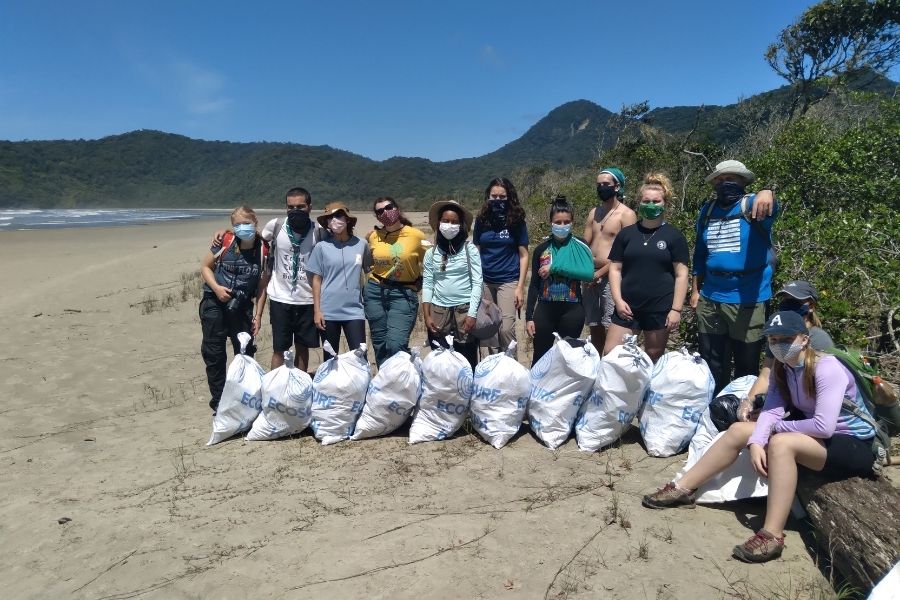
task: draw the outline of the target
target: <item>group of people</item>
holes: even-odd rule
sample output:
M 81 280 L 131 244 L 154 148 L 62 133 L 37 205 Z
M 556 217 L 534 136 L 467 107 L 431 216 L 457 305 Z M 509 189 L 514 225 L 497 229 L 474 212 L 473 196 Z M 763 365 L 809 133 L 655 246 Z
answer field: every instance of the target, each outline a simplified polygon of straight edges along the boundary
M 625 204 L 625 175 L 616 167 L 603 168 L 596 178 L 598 204 L 588 214 L 582 238 L 573 234 L 574 208 L 563 196 L 553 200 L 548 213 L 551 234 L 529 253 L 529 231 L 514 185 L 501 176 L 488 183 L 478 215 L 453 200 L 436 201 L 428 213 L 432 240 L 405 217 L 397 200 L 379 196 L 371 205 L 379 225 L 363 239 L 354 234 L 357 219 L 343 202 L 331 202 L 313 220 L 311 194 L 299 186 L 286 192 L 286 216 L 269 221 L 260 231 L 255 211 L 244 205 L 231 213 L 232 230 L 217 232 L 201 266 L 204 293 L 199 307 L 203 336 L 202 348 L 214 412 L 225 384 L 228 338 L 238 352 L 237 332 L 257 335 L 267 302 L 272 333 L 272 369 L 282 365 L 285 351 L 293 347 L 296 367 L 306 370 L 310 351 L 324 340 L 337 352 L 342 332 L 350 349 L 366 342 L 366 322 L 376 365 L 408 347 L 420 306 L 429 342 L 446 346 L 448 340 L 475 367 L 480 344 L 491 354 L 505 350 L 516 337 L 516 319 L 524 304 L 526 333 L 534 339 L 532 365 L 551 348 L 555 335 L 578 338 L 586 324 L 599 353 L 609 353 L 630 333 L 642 333 L 645 351 L 654 362 L 664 353 L 670 332 L 677 330 L 686 299 L 697 316 L 700 353 L 712 372 L 717 393 L 735 377 L 760 374 L 756 384 L 741 404 L 739 420 L 678 483 L 671 482 L 643 499 L 645 507 L 656 508 L 693 504 L 696 488 L 732 463 L 742 448 L 748 447 L 755 470 L 770 481 L 766 526 L 733 552 L 741 560 L 762 561 L 779 556 L 784 545 L 783 531 L 797 478 L 797 465 L 842 476 L 871 472 L 871 450 L 865 441 L 874 437 L 874 429 L 842 408 L 845 399 L 866 410 L 852 374 L 837 360 L 820 352 L 832 344 L 816 313 L 817 292 L 809 282 L 790 282 L 781 290 L 777 313 L 768 314 L 776 258 L 771 233 L 779 208 L 770 189 L 747 193 L 756 176 L 739 161 L 725 160 L 707 178 L 715 193 L 699 210 L 692 261 L 685 236 L 664 218 L 674 198 L 672 182 L 662 173 L 648 173 L 636 193 L 635 210 Z M 498 334 L 483 340 L 472 335 L 483 297 L 496 304 L 502 317 Z

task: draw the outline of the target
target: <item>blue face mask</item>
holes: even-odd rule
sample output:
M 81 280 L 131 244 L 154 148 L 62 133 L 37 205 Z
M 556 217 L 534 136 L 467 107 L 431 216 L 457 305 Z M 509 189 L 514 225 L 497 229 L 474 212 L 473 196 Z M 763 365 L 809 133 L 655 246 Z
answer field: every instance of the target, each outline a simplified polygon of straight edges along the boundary
M 572 227 L 572 224 L 564 225 L 552 224 L 551 228 L 553 236 L 560 240 L 566 239 L 570 235 Z
M 745 193 L 745 187 L 738 182 L 730 181 L 723 181 L 714 186 L 719 203 L 728 206 L 732 205 L 739 200 Z
M 256 226 L 251 223 L 249 224 L 242 224 L 234 225 L 233 228 L 234 235 L 239 239 L 243 241 L 248 241 L 253 239 L 256 234 Z
M 508 200 L 491 200 L 489 203 L 489 207 L 493 220 L 505 220 L 508 208 Z

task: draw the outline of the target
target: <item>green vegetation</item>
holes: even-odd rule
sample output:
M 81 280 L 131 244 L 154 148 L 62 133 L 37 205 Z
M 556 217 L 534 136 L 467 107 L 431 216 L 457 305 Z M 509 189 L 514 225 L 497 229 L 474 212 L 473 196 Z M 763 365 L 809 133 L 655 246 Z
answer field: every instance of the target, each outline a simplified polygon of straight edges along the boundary
M 840 86 L 866 72 L 885 72 L 900 59 L 900 4 L 895 0 L 824 0 L 807 9 L 797 21 L 782 31 L 777 42 L 768 47 L 765 57 L 769 65 L 793 87 L 795 93 L 790 110 L 792 115 L 798 108 L 800 114 L 805 113 L 813 103 L 828 95 L 835 87 Z
M 775 187 L 782 212 L 773 230 L 779 258 L 774 284 L 778 286 L 791 279 L 808 279 L 818 287 L 825 326 L 837 343 L 863 348 L 880 359 L 883 372 L 892 380 L 900 379 L 900 209 L 900 103 L 895 85 L 882 74 L 900 60 L 900 16 L 896 0 L 825 0 L 807 10 L 797 22 L 786 28 L 764 57 L 790 84 L 731 106 L 662 108 L 648 111 L 646 102 L 626 107 L 609 121 L 616 124 L 617 141 L 588 166 L 565 169 L 531 168 L 518 171 L 514 177 L 526 202 L 534 239 L 546 234 L 547 200 L 562 193 L 575 203 L 580 221 L 596 203 L 595 176 L 602 166 L 617 165 L 630 177 L 626 191 L 633 194 L 646 172 L 663 171 L 672 179 L 678 197 L 667 209 L 667 220 L 683 232 L 693 248 L 698 208 L 713 191 L 704 179 L 716 163 L 729 157 L 743 161 L 757 175 L 759 184 Z M 682 323 L 680 341 L 695 340 L 697 330 L 689 315 Z
M 648 110 L 644 103 L 616 115 L 588 100 L 571 101 L 551 111 L 518 139 L 482 157 L 440 162 L 398 156 L 381 162 L 330 147 L 277 143 L 235 143 L 195 140 L 177 135 L 145 130 L 95 140 L 0 142 L 0 207 L 220 207 L 246 203 L 256 207 L 279 207 L 286 189 L 299 184 L 310 190 L 318 206 L 339 198 L 356 208 L 367 208 L 373 198 L 384 195 L 397 197 L 406 209 L 425 209 L 438 197 L 451 197 L 477 203 L 484 184 L 495 176 L 526 170 L 537 173 L 589 167 L 602 152 L 623 143 L 620 138 L 635 129 L 635 120 L 676 137 L 697 128 L 692 138 L 714 144 L 730 144 L 746 135 L 749 126 L 788 112 L 791 95 L 785 87 L 727 107 L 685 107 Z M 865 88 L 886 92 L 894 90 L 894 83 L 880 77 L 867 79 Z
M 231 206 L 242 202 L 258 207 L 280 207 L 285 189 L 298 184 L 310 189 L 317 204 L 340 198 L 356 207 L 366 207 L 376 196 L 389 195 L 402 199 L 406 209 L 425 209 L 436 197 L 475 197 L 490 178 L 530 164 L 566 165 L 587 163 L 598 153 L 598 144 L 611 144 L 614 138 L 605 128 L 610 112 L 586 100 L 567 103 L 551 112 L 517 140 L 483 157 L 436 163 L 425 159 L 396 157 L 380 162 L 329 147 L 273 143 L 235 143 L 202 141 L 156 131 L 139 131 L 97 140 L 0 142 L 0 207 L 45 207 L 136 206 L 173 207 Z

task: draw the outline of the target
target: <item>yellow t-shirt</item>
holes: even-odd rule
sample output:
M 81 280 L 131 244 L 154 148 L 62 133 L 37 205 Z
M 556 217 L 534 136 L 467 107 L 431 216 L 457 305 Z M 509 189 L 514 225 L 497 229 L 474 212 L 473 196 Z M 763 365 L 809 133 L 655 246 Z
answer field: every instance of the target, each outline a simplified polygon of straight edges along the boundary
M 426 249 L 422 244 L 426 237 L 422 231 L 407 225 L 394 232 L 387 232 L 383 229 L 376 229 L 369 235 L 368 242 L 373 256 L 373 266 L 369 277 L 371 281 L 378 282 L 386 280 L 412 286 L 416 284 L 422 273 L 422 262 Z

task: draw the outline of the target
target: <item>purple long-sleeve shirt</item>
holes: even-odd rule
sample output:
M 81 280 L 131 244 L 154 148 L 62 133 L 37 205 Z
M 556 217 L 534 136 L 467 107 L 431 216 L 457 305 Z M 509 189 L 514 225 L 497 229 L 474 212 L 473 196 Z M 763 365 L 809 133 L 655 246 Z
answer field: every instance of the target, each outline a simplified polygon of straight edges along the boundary
M 853 375 L 834 356 L 824 355 L 819 358 L 815 368 L 815 395 L 808 395 L 804 385 L 804 368 L 785 367 L 786 380 L 792 403 L 802 414 L 803 418 L 792 420 L 784 420 L 786 404 L 775 382 L 775 375 L 771 376 L 764 406 L 748 444 L 758 444 L 765 447 L 772 433 L 794 432 L 803 433 L 815 438 L 830 438 L 834 433 L 854 436 L 861 439 L 871 438 L 874 434 L 873 428 L 863 420 L 841 409 L 843 401 L 846 397 L 868 414 L 864 403 L 859 395 Z

